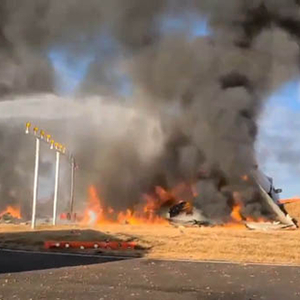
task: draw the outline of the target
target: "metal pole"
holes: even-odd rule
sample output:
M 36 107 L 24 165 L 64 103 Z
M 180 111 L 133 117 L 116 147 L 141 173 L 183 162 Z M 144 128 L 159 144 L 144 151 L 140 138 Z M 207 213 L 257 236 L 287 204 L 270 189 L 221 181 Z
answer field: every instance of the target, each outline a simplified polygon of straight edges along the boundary
M 54 197 L 53 214 L 53 226 L 55 226 L 56 225 L 57 209 L 58 194 L 59 176 L 59 168 L 60 158 L 60 154 L 57 150 L 56 155 L 56 163 L 55 180 L 55 184 Z
M 70 199 L 70 212 L 71 216 L 70 217 L 72 218 L 74 206 L 74 194 L 75 178 L 75 161 L 74 157 L 72 157 L 71 170 L 71 182 Z
M 35 162 L 34 180 L 33 195 L 32 214 L 31 228 L 34 229 L 35 229 L 36 221 L 36 206 L 37 202 L 38 186 L 38 181 L 39 163 L 39 158 L 40 146 L 40 142 L 39 138 L 36 138 L 36 143 Z

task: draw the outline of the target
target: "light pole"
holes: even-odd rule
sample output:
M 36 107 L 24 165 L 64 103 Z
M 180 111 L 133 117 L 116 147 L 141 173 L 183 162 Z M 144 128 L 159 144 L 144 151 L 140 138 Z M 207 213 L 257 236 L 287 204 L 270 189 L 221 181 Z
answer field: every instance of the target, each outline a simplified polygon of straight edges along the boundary
M 34 127 L 33 132 L 36 141 L 35 158 L 34 178 L 33 191 L 32 210 L 31 228 L 34 229 L 36 224 L 36 206 L 37 202 L 38 186 L 39 165 L 40 142 L 40 140 L 37 134 L 38 130 L 38 128 L 36 127 Z M 26 123 L 26 128 L 25 133 L 28 134 L 30 133 L 29 130 L 31 126 L 31 123 L 29 122 Z
M 39 159 L 40 145 L 40 141 L 37 137 L 36 139 L 36 143 L 35 162 L 34 179 L 33 194 L 32 213 L 31 228 L 33 229 L 35 228 L 36 220 L 36 206 L 37 202 L 38 186 L 38 181 L 39 163 Z
M 36 209 L 38 190 L 38 185 L 39 167 L 39 161 L 40 145 L 40 141 L 38 137 L 36 137 L 36 142 L 35 161 L 34 179 L 33 196 L 32 213 L 31 228 L 33 229 L 35 228 L 36 220 Z
M 71 181 L 70 198 L 70 217 L 72 218 L 74 207 L 74 196 L 75 178 L 75 167 L 76 169 L 75 159 L 72 155 L 71 157 Z
M 58 151 L 56 151 L 56 161 L 55 178 L 54 196 L 53 207 L 53 226 L 55 226 L 56 225 L 57 209 L 58 191 L 59 179 L 59 170 L 60 156 L 60 152 Z
M 60 154 L 66 155 L 66 147 L 65 147 L 59 143 L 54 143 L 56 142 L 52 139 L 50 134 L 46 135 L 45 131 L 41 130 L 38 134 L 39 128 L 34 126 L 33 131 L 33 135 L 35 136 L 36 140 L 35 165 L 34 177 L 33 196 L 32 211 L 32 215 L 31 228 L 35 230 L 36 222 L 36 210 L 38 190 L 39 163 L 40 143 L 41 140 L 49 144 L 50 144 L 50 149 L 56 151 L 55 178 L 54 192 L 53 207 L 53 216 L 52 223 L 55 227 L 56 224 L 57 214 L 58 192 L 59 184 Z M 73 155 L 67 155 L 71 158 L 72 170 L 72 191 L 74 188 L 74 177 L 75 161 Z M 29 121 L 26 125 L 26 129 L 25 133 L 30 134 L 31 123 Z M 73 191 L 71 197 L 75 198 L 74 197 L 74 193 Z

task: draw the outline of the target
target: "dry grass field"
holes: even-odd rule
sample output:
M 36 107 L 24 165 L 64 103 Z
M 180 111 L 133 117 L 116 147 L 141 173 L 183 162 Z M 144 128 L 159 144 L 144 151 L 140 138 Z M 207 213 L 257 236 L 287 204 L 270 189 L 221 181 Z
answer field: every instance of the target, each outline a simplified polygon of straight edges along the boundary
M 293 217 L 300 221 L 300 202 L 298 203 L 292 203 L 288 204 L 285 206 L 287 210 L 290 214 Z
M 42 227 L 38 230 L 34 232 L 30 232 L 29 228 L 24 226 L 18 226 L 6 225 L 0 227 L 0 247 L 4 248 L 27 249 L 42 250 L 44 240 L 80 240 L 85 241 L 109 239 L 134 240 L 140 245 L 149 249 L 143 254 L 147 257 L 155 258 L 174 259 L 215 260 L 242 262 L 274 263 L 283 264 L 296 264 L 300 265 L 300 230 L 288 231 L 251 231 L 241 226 L 237 227 L 193 228 L 176 228 L 169 225 L 142 225 L 137 226 L 127 225 L 104 225 L 91 229 L 79 227 L 72 228 L 64 226 L 59 227 L 54 230 L 50 227 Z M 287 208 L 292 216 L 300 219 L 300 204 L 288 204 Z

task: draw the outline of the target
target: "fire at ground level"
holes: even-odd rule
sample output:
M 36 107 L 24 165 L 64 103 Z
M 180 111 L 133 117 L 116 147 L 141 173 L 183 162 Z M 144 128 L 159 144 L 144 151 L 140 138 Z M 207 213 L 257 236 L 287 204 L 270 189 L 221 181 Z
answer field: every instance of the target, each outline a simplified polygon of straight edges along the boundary
M 82 226 L 98 226 L 106 224 L 121 224 L 138 225 L 149 224 L 147 225 L 159 224 L 163 225 L 170 224 L 177 226 L 207 226 L 212 227 L 216 226 L 231 227 L 245 226 L 250 229 L 297 229 L 297 220 L 289 215 L 278 196 L 281 191 L 273 186 L 273 180 L 265 175 L 257 167 L 248 175 L 242 176 L 241 180 L 255 191 L 250 198 L 256 201 L 260 208 L 256 210 L 253 214 L 245 213 L 245 209 L 247 205 L 242 199 L 242 195 L 240 191 L 232 191 L 226 194 L 232 195 L 226 200 L 227 209 L 230 213 L 219 219 L 208 217 L 202 209 L 194 205 L 194 201 L 200 193 L 194 184 L 183 183 L 170 190 L 157 186 L 154 192 L 143 195 L 143 200 L 133 208 L 129 208 L 124 211 L 116 210 L 106 204 L 105 199 L 102 198 L 95 186 L 91 185 L 88 191 L 89 196 L 82 214 L 73 215 L 73 222 Z M 4 211 L 0 211 L 0 224 L 6 223 L 21 224 L 24 218 L 20 207 L 8 206 Z M 61 214 L 59 218 L 63 221 L 69 221 L 68 214 Z M 263 210 L 268 213 L 263 214 Z
M 59 217 L 60 224 L 76 224 L 82 226 L 96 227 L 108 224 L 133 225 L 165 225 L 170 224 L 174 226 L 197 227 L 241 227 L 245 226 L 250 229 L 294 229 L 298 226 L 295 218 L 291 218 L 286 209 L 281 207 L 281 202 L 275 204 L 270 196 L 265 193 L 264 198 L 265 204 L 269 205 L 270 209 L 274 211 L 274 219 L 270 220 L 265 217 L 253 217 L 243 215 L 243 206 L 238 202 L 233 204 L 229 218 L 217 221 L 206 217 L 201 210 L 194 207 L 192 201 L 184 201 L 177 197 L 174 191 L 168 192 L 158 186 L 156 189 L 157 197 L 145 196 L 144 203 L 140 205 L 137 210 L 116 211 L 110 207 L 106 207 L 102 200 L 98 195 L 95 187 L 91 186 L 89 189 L 89 198 L 85 209 L 82 214 L 74 214 L 72 220 L 70 220 L 70 214 L 62 213 Z M 20 207 L 9 206 L 0 213 L 0 224 L 29 224 L 31 221 L 23 219 Z M 52 219 L 47 218 L 38 220 L 39 223 L 49 223 Z M 176 190 L 185 190 L 187 186 L 181 185 Z M 283 201 L 284 203 L 297 202 L 294 198 L 289 201 Z
M 256 172 L 252 179 L 257 186 L 257 197 L 260 202 L 261 208 L 265 208 L 269 215 L 260 214 L 256 215 L 245 214 L 244 203 L 240 199 L 240 192 L 233 192 L 233 198 L 231 202 L 227 202 L 230 214 L 221 219 L 216 219 L 206 216 L 202 210 L 193 205 L 194 200 L 197 196 L 197 190 L 192 184 L 181 184 L 169 191 L 159 186 L 155 188 L 155 193 L 144 195 L 143 200 L 135 209 L 128 209 L 125 211 L 116 211 L 112 208 L 106 205 L 104 201 L 94 186 L 90 186 L 87 205 L 82 215 L 77 216 L 74 220 L 82 225 L 99 225 L 116 223 L 121 224 L 139 225 L 144 224 L 166 224 L 168 223 L 179 226 L 245 226 L 250 229 L 293 229 L 297 228 L 297 220 L 289 215 L 278 196 L 279 190 L 275 189 L 272 182 L 272 179 L 267 177 L 261 172 Z M 61 219 L 67 219 L 67 214 L 62 214 Z M 251 180 L 246 176 L 245 181 Z
M 294 203 L 297 199 L 291 199 L 287 201 L 282 200 L 275 202 L 273 197 L 262 188 L 261 193 L 264 203 L 273 213 L 273 219 L 268 219 L 265 217 L 244 216 L 242 203 L 238 202 L 234 202 L 231 208 L 231 212 L 229 217 L 219 221 L 206 217 L 202 211 L 193 206 L 192 200 L 188 201 L 181 200 L 176 194 L 188 191 L 193 192 L 188 185 L 180 185 L 171 191 L 167 191 L 160 187 L 156 187 L 156 196 L 144 195 L 144 201 L 136 210 L 116 211 L 110 207 L 105 206 L 104 202 L 99 196 L 95 187 L 91 186 L 89 189 L 89 196 L 86 207 L 82 214 L 74 214 L 72 221 L 69 214 L 64 213 L 59 216 L 60 224 L 67 224 L 71 222 L 76 225 L 95 227 L 108 224 L 149 225 L 165 225 L 170 224 L 174 226 L 219 227 L 241 227 L 245 226 L 250 229 L 263 229 L 267 230 L 282 229 L 297 229 L 297 220 L 291 217 L 283 206 L 283 204 Z M 28 224 L 30 221 L 23 219 L 20 207 L 9 206 L 0 213 L 0 224 Z M 46 223 L 51 221 L 47 218 L 39 223 Z
M 244 225 L 250 229 L 281 229 L 285 228 L 294 229 L 297 227 L 297 221 L 291 217 L 285 209 L 279 198 L 279 194 L 282 190 L 274 188 L 272 178 L 268 177 L 256 167 L 248 175 L 242 176 L 241 180 L 244 184 L 243 189 L 251 188 L 253 192 L 249 199 L 253 207 L 253 203 L 259 207 L 250 212 L 247 208 L 247 203 L 243 200 L 242 191 L 231 191 L 226 190 L 227 186 L 222 184 L 222 177 L 219 186 L 220 192 L 226 194 L 225 206 L 223 216 L 217 218 L 207 215 L 203 209 L 198 206 L 195 200 L 201 192 L 195 183 L 182 183 L 169 190 L 158 185 L 152 193 L 142 195 L 143 199 L 133 208 L 129 208 L 124 211 L 117 211 L 110 207 L 95 186 L 90 185 L 88 200 L 83 214 L 77 215 L 76 222 L 82 225 L 99 225 L 116 223 L 121 224 L 139 225 L 140 224 L 165 224 L 170 223 L 174 225 L 189 226 L 237 226 Z M 209 174 L 205 173 L 200 175 L 202 180 L 209 178 Z M 62 214 L 61 219 L 67 219 L 67 214 Z M 225 192 L 221 190 L 225 188 Z

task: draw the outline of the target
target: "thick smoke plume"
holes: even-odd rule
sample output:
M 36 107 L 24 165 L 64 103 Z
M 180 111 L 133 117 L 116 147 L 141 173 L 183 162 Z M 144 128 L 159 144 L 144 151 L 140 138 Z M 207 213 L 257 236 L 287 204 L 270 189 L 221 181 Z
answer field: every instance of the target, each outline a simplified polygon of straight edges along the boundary
M 47 125 L 70 146 L 78 160 L 77 196 L 82 201 L 88 184 L 95 183 L 110 206 L 121 209 L 136 205 L 144 192 L 150 192 L 155 185 L 170 187 L 184 181 L 197 184 L 199 194 L 196 203 L 208 217 L 223 218 L 228 215 L 236 190 L 248 213 L 259 214 L 263 212 L 253 185 L 241 179 L 243 175 L 248 174 L 256 163 L 254 147 L 258 130 L 257 121 L 264 106 L 264 99 L 280 84 L 294 77 L 298 72 L 300 29 L 300 1 L 292 0 L 281 1 L 271 0 L 244 1 L 238 0 L 191 0 L 187 1 L 143 0 L 80 1 L 76 0 L 53 1 L 39 0 L 1 0 L 0 7 L 0 95 L 2 100 L 10 101 L 15 98 L 31 98 L 25 95 L 56 92 L 57 77 L 48 55 L 51 50 L 62 50 L 67 53 L 70 67 L 78 60 L 91 58 L 84 80 L 78 89 L 73 103 L 76 117 L 66 115 L 53 122 L 40 121 L 48 114 L 43 107 L 44 97 L 40 96 L 40 101 L 31 111 L 32 117 Z M 30 195 L 29 177 L 24 181 L 24 173 L 30 173 L 31 160 L 25 158 L 28 154 L 22 140 L 9 126 L 1 136 L 1 185 L 0 194 L 2 206 L 11 201 L 16 193 L 24 198 L 24 191 Z M 207 20 L 210 30 L 209 37 L 193 36 L 193 22 Z M 133 92 L 131 96 L 119 97 L 118 92 L 125 81 L 129 82 Z M 164 28 L 170 19 L 181 26 L 173 28 Z M 61 98 L 60 111 L 69 99 Z M 20 124 L 18 117 L 13 123 Z

